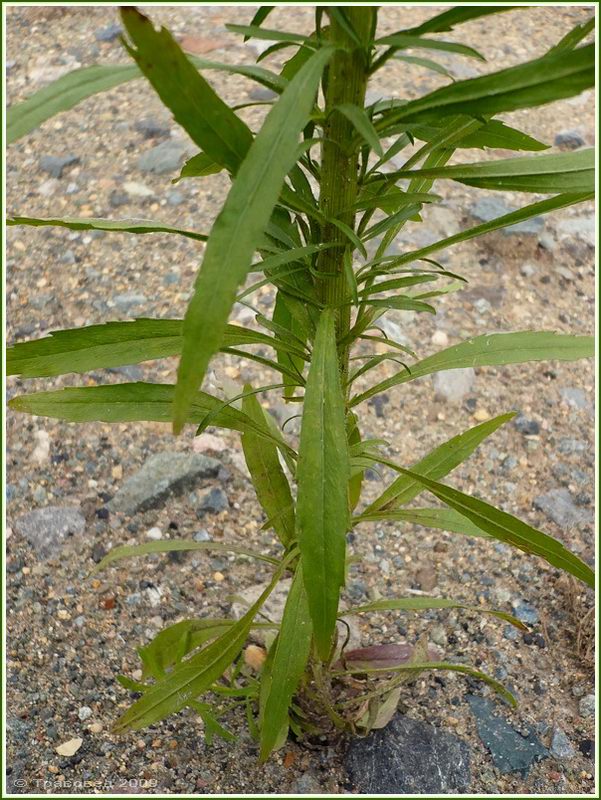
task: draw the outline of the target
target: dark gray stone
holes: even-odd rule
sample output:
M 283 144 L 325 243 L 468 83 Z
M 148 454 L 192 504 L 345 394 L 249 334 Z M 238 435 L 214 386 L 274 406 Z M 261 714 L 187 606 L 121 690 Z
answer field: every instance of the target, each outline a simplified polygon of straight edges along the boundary
M 530 419 L 521 414 L 519 414 L 514 420 L 514 425 L 518 431 L 524 435 L 536 435 L 540 433 L 540 425 L 536 420 Z
M 166 197 L 168 205 L 173 206 L 178 206 L 185 202 L 186 198 L 182 193 L 174 190 L 167 193 Z
M 537 609 L 533 606 L 525 601 L 521 601 L 514 611 L 515 615 L 523 622 L 528 625 L 536 625 L 539 621 L 539 615 Z
M 186 142 L 175 140 L 167 140 L 147 151 L 138 160 L 138 167 L 141 171 L 157 174 L 162 174 L 171 173 L 177 170 L 181 165 L 186 156 L 190 154 L 190 147 Z
M 130 201 L 130 196 L 125 192 L 118 189 L 114 189 L 111 193 L 109 197 L 109 202 L 111 207 L 115 208 L 119 207 L 123 205 L 127 205 Z
M 353 790 L 363 794 L 434 794 L 461 793 L 468 790 L 470 783 L 470 750 L 467 744 L 452 734 L 440 730 L 429 724 L 397 714 L 385 728 L 373 732 L 366 737 L 354 739 L 349 746 L 345 759 L 347 772 L 353 785 Z
M 78 507 L 66 507 L 48 506 L 27 513 L 18 518 L 14 525 L 15 531 L 28 540 L 36 552 L 43 558 L 47 558 L 57 555 L 61 550 L 67 536 L 82 534 L 85 529 L 85 520 Z
M 170 494 L 178 494 L 195 487 L 200 480 L 217 475 L 220 465 L 218 461 L 203 455 L 172 452 L 167 451 L 151 456 L 139 471 L 128 479 L 108 504 L 109 510 L 132 514 L 148 509 L 159 507 Z
M 557 133 L 554 140 L 554 145 L 563 149 L 576 149 L 585 145 L 585 141 L 581 133 L 576 130 L 564 130 Z
M 549 753 L 531 730 L 528 735 L 524 736 L 509 725 L 505 719 L 494 714 L 496 707 L 492 701 L 473 695 L 468 695 L 467 699 L 477 724 L 478 735 L 491 754 L 495 766 L 501 773 L 520 772 L 525 778 L 534 763 L 548 757 Z
M 589 718 L 594 716 L 595 712 L 595 694 L 588 694 L 581 699 L 579 703 L 579 711 L 580 715 L 584 718 Z
M 152 118 L 146 118 L 139 121 L 134 124 L 134 129 L 143 135 L 145 139 L 159 138 L 171 135 L 170 134 L 170 127 L 168 123 L 161 122 Z
M 575 749 L 562 729 L 556 728 L 553 733 L 550 749 L 551 754 L 560 760 L 573 758 L 576 753 Z
M 567 488 L 561 487 L 550 491 L 535 498 L 533 502 L 535 508 L 541 511 L 550 519 L 560 527 L 565 528 L 587 522 L 592 522 L 593 517 L 590 511 L 578 507 L 574 502 L 571 494 Z
M 208 513 L 213 514 L 219 513 L 229 507 L 229 501 L 225 492 L 220 488 L 213 488 L 201 498 L 199 506 L 197 508 L 197 516 L 200 518 Z
M 475 202 L 470 208 L 471 215 L 481 222 L 488 222 L 518 209 L 505 204 L 505 201 L 497 197 L 482 197 Z M 541 233 L 545 223 L 543 217 L 534 217 L 530 219 L 502 229 L 502 232 L 507 235 L 517 234 L 534 235 Z
M 64 169 L 69 166 L 72 166 L 79 163 L 79 157 L 73 154 L 71 154 L 64 156 L 42 156 L 40 159 L 39 165 L 41 169 L 49 174 L 54 178 L 61 178 Z
M 114 23 L 104 28 L 99 29 L 94 33 L 96 41 L 107 42 L 111 42 L 117 39 L 122 34 L 122 29 L 120 25 L 116 23 Z

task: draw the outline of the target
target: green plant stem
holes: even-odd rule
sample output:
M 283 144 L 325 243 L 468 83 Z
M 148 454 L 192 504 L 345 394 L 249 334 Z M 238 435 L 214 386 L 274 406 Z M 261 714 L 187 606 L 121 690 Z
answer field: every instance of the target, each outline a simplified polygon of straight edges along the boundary
M 368 76 L 367 44 L 370 38 L 373 18 L 373 9 L 366 7 L 348 7 L 344 8 L 347 20 L 366 47 L 362 49 L 334 15 L 330 19 L 329 37 L 339 48 L 331 60 L 327 75 L 324 134 L 319 205 L 322 213 L 327 219 L 337 219 L 353 228 L 355 213 L 350 210 L 356 201 L 358 186 L 358 146 L 353 144 L 356 139 L 356 132 L 352 124 L 336 107 L 345 104 L 354 104 L 363 109 Z M 321 236 L 322 242 L 336 242 L 338 246 L 322 251 L 317 262 L 317 270 L 324 274 L 319 283 L 320 300 L 326 305 L 338 307 L 337 332 L 338 339 L 344 339 L 350 327 L 351 307 L 351 289 L 344 272 L 344 255 L 349 243 L 343 232 L 330 222 L 322 226 Z M 348 372 L 348 347 L 344 345 L 339 353 L 341 371 L 344 386 Z

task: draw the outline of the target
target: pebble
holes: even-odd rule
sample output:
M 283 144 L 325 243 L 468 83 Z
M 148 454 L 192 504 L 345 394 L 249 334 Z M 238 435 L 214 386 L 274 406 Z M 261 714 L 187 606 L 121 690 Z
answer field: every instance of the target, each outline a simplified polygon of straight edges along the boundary
M 79 750 L 83 743 L 83 739 L 78 737 L 71 739 L 55 748 L 55 752 L 59 755 L 63 756 L 68 757 L 72 756 Z
M 420 589 L 427 592 L 432 590 L 437 584 L 437 575 L 435 569 L 430 566 L 425 566 L 418 570 L 415 576 L 415 580 Z
M 137 306 L 147 304 L 147 297 L 142 294 L 134 292 L 129 292 L 127 293 L 119 294 L 113 298 L 114 305 L 125 312 L 129 311 L 132 306 Z
M 138 121 L 134 124 L 134 129 L 140 133 L 142 133 L 145 139 L 159 138 L 171 135 L 170 134 L 170 127 L 168 123 L 159 121 L 153 118 L 149 117 Z
M 308 772 L 306 772 L 294 780 L 290 788 L 292 794 L 307 795 L 323 793 L 323 788 L 315 776 Z
M 579 712 L 581 717 L 585 718 L 589 718 L 595 715 L 595 694 L 588 694 L 581 699 L 579 703 Z
M 352 786 L 352 791 L 364 795 L 387 795 L 424 794 L 438 796 L 442 794 L 462 794 L 468 791 L 471 779 L 470 766 L 470 747 L 457 737 L 425 722 L 396 714 L 387 726 L 364 737 L 357 737 L 351 740 L 345 755 L 346 766 Z
M 586 143 L 581 132 L 577 130 L 562 130 L 555 135 L 554 142 L 554 146 L 567 150 L 571 150 L 583 147 Z
M 98 722 L 92 722 L 88 727 L 88 731 L 93 734 L 97 734 L 103 731 L 103 727 L 102 723 Z
M 96 40 L 102 42 L 112 42 L 118 38 L 123 32 L 122 28 L 118 23 L 114 23 L 106 27 L 96 30 L 94 35 Z
M 52 178 L 59 179 L 61 178 L 65 168 L 78 164 L 80 160 L 78 156 L 71 154 L 63 156 L 42 156 L 39 163 L 40 169 L 50 174 Z
M 448 638 L 444 626 L 440 625 L 435 625 L 432 629 L 430 633 L 430 639 L 436 644 L 442 647 L 446 646 L 448 643 Z
M 77 507 L 68 507 L 48 506 L 27 513 L 17 518 L 14 523 L 14 530 L 29 541 L 36 553 L 44 559 L 56 555 L 61 552 L 66 537 L 72 535 L 78 535 L 84 532 L 86 525 L 85 519 Z
M 154 191 L 144 184 L 133 181 L 128 181 L 123 184 L 123 189 L 129 197 L 142 198 L 147 198 L 154 197 Z
M 524 601 L 520 601 L 514 608 L 514 614 L 518 619 L 528 625 L 536 625 L 539 621 L 539 615 L 537 609 L 530 604 Z
M 560 389 L 560 394 L 563 400 L 570 406 L 579 410 L 584 410 L 590 407 L 586 394 L 582 389 L 573 387 L 565 387 Z
M 576 753 L 575 749 L 562 729 L 556 728 L 553 733 L 550 749 L 552 755 L 559 759 L 565 759 L 572 758 Z
M 206 529 L 201 529 L 193 534 L 193 539 L 198 542 L 206 542 L 211 541 L 211 537 L 209 533 Z
M 431 338 L 432 344 L 443 347 L 447 347 L 449 340 L 448 336 L 445 331 L 438 329 L 433 334 Z
M 478 408 L 473 415 L 473 416 L 476 421 L 483 422 L 489 419 L 490 415 L 488 411 L 484 408 Z
M 163 539 L 163 534 L 160 528 L 156 527 L 151 527 L 146 533 L 146 538 L 157 541 Z
M 523 435 L 538 435 L 540 432 L 540 425 L 536 420 L 528 418 L 522 414 L 518 414 L 515 418 L 513 422 L 514 427 Z
M 533 503 L 534 507 L 542 512 L 560 527 L 565 529 L 578 524 L 586 522 L 592 522 L 593 518 L 592 512 L 587 509 L 579 508 L 575 503 L 569 490 L 565 487 L 560 487 L 538 496 L 534 498 Z
M 530 263 L 524 263 L 520 268 L 520 274 L 524 277 L 529 278 L 536 274 L 537 270 L 535 266 Z
M 194 438 L 192 444 L 194 452 L 199 453 L 203 453 L 210 452 L 218 454 L 225 452 L 228 448 L 228 443 L 222 437 L 211 434 L 205 432 Z
M 78 711 L 78 718 L 82 721 L 89 719 L 92 715 L 92 709 L 88 706 L 81 706 Z
M 470 208 L 471 215 L 481 222 L 488 222 L 518 209 L 509 205 L 502 199 L 498 197 L 484 196 L 476 201 Z M 525 234 L 538 235 L 542 230 L 545 223 L 543 218 L 539 216 L 502 229 L 502 233 L 506 235 L 519 234 Z
M 109 510 L 132 514 L 161 506 L 170 494 L 179 494 L 193 487 L 203 479 L 216 476 L 221 462 L 203 455 L 164 451 L 151 456 L 137 473 L 128 478 L 109 503 Z
M 251 644 L 246 647 L 244 651 L 244 660 L 247 665 L 257 672 L 260 671 L 266 659 L 267 654 L 264 648 Z
M 200 519 L 206 514 L 216 514 L 226 510 L 229 506 L 229 501 L 225 492 L 221 488 L 217 487 L 212 489 L 201 497 L 200 502 L 196 510 L 197 515 Z
M 59 187 L 60 183 L 56 178 L 51 178 L 41 183 L 37 190 L 37 194 L 43 197 L 50 197 L 54 195 Z
M 433 381 L 435 392 L 437 398 L 452 403 L 458 404 L 470 393 L 474 386 L 475 380 L 475 373 L 474 369 L 468 367 L 459 369 L 438 371 L 434 374 Z
M 138 168 L 143 172 L 148 172 L 156 174 L 165 174 L 174 172 L 179 168 L 186 157 L 193 154 L 189 145 L 185 142 L 173 139 L 169 139 L 156 146 L 149 150 L 139 157 L 138 162 Z

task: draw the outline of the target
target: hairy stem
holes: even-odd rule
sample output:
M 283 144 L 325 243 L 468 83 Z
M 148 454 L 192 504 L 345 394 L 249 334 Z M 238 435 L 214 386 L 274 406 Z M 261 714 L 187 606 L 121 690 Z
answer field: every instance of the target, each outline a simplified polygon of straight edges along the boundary
M 337 10 L 344 12 L 348 25 L 344 25 L 338 14 L 330 15 L 329 37 L 339 48 L 331 60 L 327 75 L 324 138 L 322 154 L 321 182 L 319 203 L 321 212 L 329 219 L 336 219 L 353 228 L 355 214 L 351 209 L 356 200 L 358 188 L 358 153 L 357 134 L 351 122 L 335 108 L 344 104 L 352 104 L 363 108 L 369 69 L 367 47 L 372 29 L 374 9 L 367 7 L 347 7 Z M 323 274 L 319 286 L 320 298 L 324 304 L 339 307 L 337 322 L 337 335 L 339 340 L 345 337 L 350 327 L 351 307 L 351 288 L 344 271 L 344 258 L 349 242 L 344 233 L 332 223 L 326 223 L 321 230 L 322 242 L 335 242 L 338 246 L 322 251 L 317 263 L 317 270 Z M 339 354 L 341 371 L 344 386 L 348 372 L 348 346 L 343 346 Z M 352 36 L 349 26 L 354 30 L 356 37 Z M 359 47 L 359 41 L 366 46 Z

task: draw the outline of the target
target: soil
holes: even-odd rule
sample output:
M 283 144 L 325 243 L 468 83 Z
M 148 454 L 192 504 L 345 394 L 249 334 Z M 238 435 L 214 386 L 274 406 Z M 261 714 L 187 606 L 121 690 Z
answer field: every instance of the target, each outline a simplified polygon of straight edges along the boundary
M 260 530 L 263 520 L 242 464 L 239 437 L 222 432 L 217 455 L 227 473 L 155 509 L 131 517 L 103 512 L 107 501 L 150 455 L 162 450 L 191 451 L 193 430 L 174 440 L 166 424 L 74 425 L 8 413 L 7 477 L 8 483 L 8 787 L 17 792 L 58 793 L 89 793 L 343 793 L 351 791 L 344 772 L 344 741 L 311 748 L 290 741 L 263 766 L 241 712 L 231 713 L 226 723 L 239 735 L 235 743 L 204 744 L 200 719 L 185 711 L 151 729 L 116 737 L 110 725 L 132 700 L 114 678 L 140 669 L 135 650 L 165 625 L 188 616 L 228 616 L 234 595 L 269 576 L 267 566 L 197 552 L 177 560 L 156 556 L 124 562 L 89 580 L 93 549 L 144 541 L 149 528 L 187 539 L 204 527 L 217 540 L 257 545 L 273 555 L 279 551 L 272 533 Z M 419 592 L 418 573 L 434 575 L 434 594 L 509 610 L 525 602 L 537 609 L 539 637 L 508 639 L 503 624 L 468 613 L 386 614 L 360 618 L 362 644 L 416 640 L 425 632 L 442 642 L 445 658 L 472 664 L 509 684 L 520 698 L 517 710 L 501 709 L 516 729 L 535 727 L 544 745 L 560 727 L 575 749 L 568 758 L 549 757 L 532 768 L 528 776 L 499 774 L 479 737 L 465 697 L 470 690 L 489 696 L 491 691 L 454 674 L 424 674 L 403 693 L 402 708 L 409 715 L 452 731 L 472 746 L 472 793 L 593 794 L 593 762 L 578 747 L 594 737 L 594 719 L 581 717 L 578 699 L 594 691 L 589 629 L 579 629 L 593 598 L 542 562 L 496 543 L 395 524 L 368 524 L 355 531 L 350 550 L 361 559 L 352 566 L 346 602 Z M 435 397 L 429 377 L 386 392 L 386 402 L 362 406 L 362 435 L 388 440 L 387 457 L 408 465 L 437 445 L 483 418 L 514 409 L 540 424 L 539 434 L 524 435 L 510 422 L 453 473 L 451 484 L 484 498 L 557 537 L 591 563 L 595 552 L 591 523 L 561 528 L 533 506 L 534 498 L 559 487 L 561 467 L 574 503 L 590 514 L 593 495 L 594 378 L 592 360 L 478 369 L 473 389 L 455 406 Z M 145 217 L 208 232 L 228 188 L 222 175 L 170 185 L 171 176 L 141 173 L 137 157 L 165 139 L 145 139 L 134 124 L 149 117 L 176 129 L 150 88 L 138 80 L 86 100 L 8 147 L 7 208 L 12 215 Z M 54 330 L 132 316 L 182 316 L 203 249 L 202 244 L 178 237 L 77 233 L 59 229 L 9 228 L 7 232 L 7 341 L 34 338 Z M 468 291 L 440 299 L 437 316 L 388 315 L 421 357 L 475 334 L 533 328 L 583 334 L 594 331 L 594 252 L 574 233 L 564 236 L 565 222 L 591 220 L 592 208 L 584 204 L 547 216 L 543 236 L 497 234 L 447 250 L 445 265 L 469 279 Z M 7 8 L 8 99 L 15 104 L 70 67 L 126 61 L 119 41 L 99 42 L 94 34 L 117 22 L 116 8 L 27 8 Z M 523 9 L 467 23 L 446 37 L 469 43 L 487 55 L 487 63 L 452 56 L 438 59 L 463 78 L 538 57 L 591 12 L 589 7 L 567 6 Z M 249 23 L 251 7 L 157 7 L 148 12 L 178 36 L 192 36 L 206 57 L 217 61 L 253 63 L 256 52 L 224 28 L 225 22 Z M 61 552 L 46 560 L 12 529 L 14 520 L 34 507 L 79 505 L 88 519 L 84 535 L 67 540 Z M 506 116 L 516 127 L 552 145 L 556 134 L 566 128 L 579 130 L 587 144 L 594 144 L 594 100 L 590 91 L 579 97 Z M 128 380 L 174 382 L 175 359 L 118 370 L 27 381 L 27 391 Z M 426 213 L 424 228 L 441 238 L 474 223 L 469 207 L 482 193 L 452 183 L 438 187 L 444 202 Z M 399 61 L 390 63 L 369 87 L 376 95 L 412 98 L 445 83 L 445 78 Z M 243 383 L 273 383 L 273 377 L 251 362 L 222 357 L 209 380 L 214 391 Z M 427 7 L 387 7 L 380 12 L 382 35 L 415 24 L 436 13 Z M 247 103 L 258 85 L 238 76 L 210 72 L 211 83 L 229 103 Z M 273 13 L 268 25 L 304 32 L 311 26 L 308 7 L 283 7 Z M 230 509 L 199 520 L 196 511 L 201 494 L 216 486 L 227 492 Z M 53 182 L 40 168 L 40 157 L 72 154 L 80 160 Z M 386 469 L 365 482 L 365 503 L 373 500 L 393 477 Z M 150 189 L 148 197 L 130 195 L 116 208 L 114 195 L 132 180 Z M 74 757 L 58 756 L 57 746 L 79 736 L 84 742 Z M 262 399 L 282 420 L 292 414 L 271 392 Z M 265 110 L 260 106 L 239 112 L 255 130 Z M 456 160 L 474 160 L 511 154 L 464 150 Z M 568 404 L 561 389 L 582 388 L 582 408 Z M 42 431 L 49 435 L 47 456 L 33 454 Z M 258 295 L 258 309 L 269 309 L 274 297 L 269 289 Z M 25 390 L 23 381 L 10 379 L 9 397 Z M 517 205 L 531 198 L 489 194 Z M 264 63 L 275 70 L 284 57 L 278 52 Z M 406 243 L 419 243 L 421 234 L 408 228 Z M 241 307 L 234 318 L 252 325 Z M 369 379 L 392 374 L 385 365 Z

